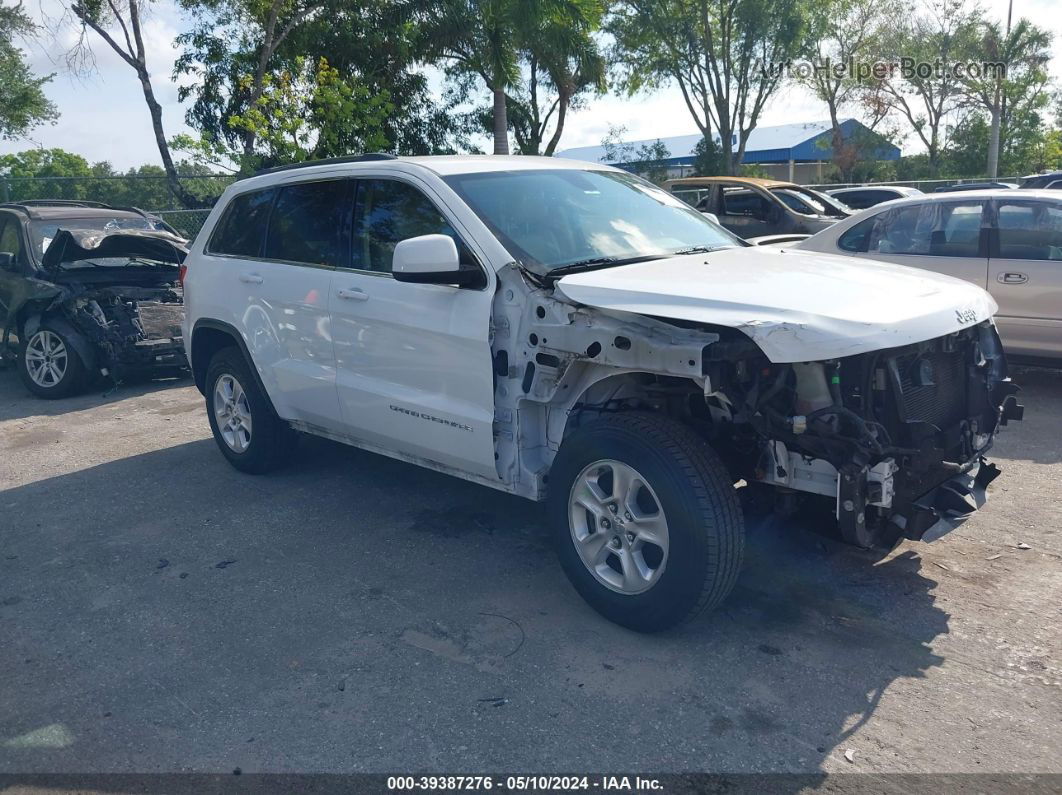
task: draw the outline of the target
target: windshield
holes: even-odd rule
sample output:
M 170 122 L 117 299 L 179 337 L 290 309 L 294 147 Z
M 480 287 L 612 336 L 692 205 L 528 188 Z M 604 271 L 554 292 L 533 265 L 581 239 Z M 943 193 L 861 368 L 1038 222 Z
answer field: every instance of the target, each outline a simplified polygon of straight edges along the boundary
M 446 181 L 522 264 L 536 271 L 595 267 L 744 245 L 742 241 L 709 220 L 681 200 L 639 178 L 623 172 L 591 171 L 560 169 L 476 173 L 447 176 Z
M 56 234 L 61 229 L 73 231 L 81 230 L 86 231 L 149 230 L 155 229 L 148 219 L 137 216 L 124 216 L 118 217 L 96 216 L 87 218 L 66 218 L 51 220 L 40 220 L 31 222 L 30 229 L 32 243 L 38 260 L 40 259 Z M 128 262 L 128 258 L 94 259 L 95 264 L 124 264 Z

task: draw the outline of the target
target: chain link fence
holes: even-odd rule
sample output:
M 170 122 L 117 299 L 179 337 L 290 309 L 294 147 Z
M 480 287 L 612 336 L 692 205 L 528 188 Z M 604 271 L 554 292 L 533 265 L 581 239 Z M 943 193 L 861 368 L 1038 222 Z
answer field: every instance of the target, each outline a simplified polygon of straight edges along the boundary
M 73 176 L 51 175 L 24 176 L 0 173 L 0 202 L 20 202 L 36 200 L 53 200 L 79 202 L 95 202 L 118 207 L 135 207 L 158 216 L 184 237 L 193 238 L 205 222 L 211 207 L 224 189 L 236 179 L 230 175 L 185 176 L 179 178 L 183 188 L 204 206 L 200 209 L 188 209 L 174 194 L 165 176 L 132 174 L 128 175 Z

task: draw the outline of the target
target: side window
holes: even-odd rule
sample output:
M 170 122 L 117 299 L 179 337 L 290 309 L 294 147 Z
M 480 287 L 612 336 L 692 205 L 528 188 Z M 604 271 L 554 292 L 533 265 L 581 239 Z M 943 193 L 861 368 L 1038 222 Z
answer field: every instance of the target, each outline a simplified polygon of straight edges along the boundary
M 347 260 L 348 223 L 354 182 L 350 179 L 299 183 L 280 187 L 269 221 L 264 258 L 341 268 Z
M 1043 260 L 1062 260 L 1062 205 L 1044 202 L 1020 201 L 1001 201 L 998 206 L 999 252 L 1000 258 Z
M 853 209 L 864 209 L 874 204 L 870 191 L 854 191 L 837 194 L 833 197 L 843 202 Z
M 981 201 L 959 203 L 929 202 L 896 208 L 878 217 L 879 221 L 869 239 L 867 250 L 875 253 L 932 256 L 977 257 L 980 249 L 980 234 L 983 206 Z
M 260 257 L 270 211 L 276 191 L 270 188 L 263 190 L 250 192 L 238 195 L 231 200 L 221 220 L 215 229 L 207 246 L 208 253 L 250 257 Z
M 747 216 L 763 220 L 768 217 L 769 206 L 766 199 L 753 191 L 746 189 L 723 188 L 723 214 Z
M 475 262 L 443 215 L 421 191 L 403 182 L 387 179 L 359 179 L 356 195 L 352 239 L 351 268 L 382 273 L 391 273 L 394 248 L 402 240 L 428 234 L 444 234 L 454 238 L 463 264 Z
M 842 234 L 838 240 L 838 247 L 844 251 L 853 252 L 866 252 L 870 235 L 877 217 L 872 217 L 860 222 L 852 227 Z

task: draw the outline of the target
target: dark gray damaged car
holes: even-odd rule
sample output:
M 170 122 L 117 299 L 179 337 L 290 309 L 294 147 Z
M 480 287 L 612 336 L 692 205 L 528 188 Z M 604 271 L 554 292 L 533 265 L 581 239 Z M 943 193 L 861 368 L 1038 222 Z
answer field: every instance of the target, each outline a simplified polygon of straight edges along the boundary
M 35 396 L 57 398 L 77 393 L 102 377 L 115 384 L 129 378 L 182 368 L 186 365 L 180 333 L 183 306 L 179 272 L 187 251 L 185 242 L 157 219 L 139 210 L 71 202 L 31 202 L 0 205 L 0 356 L 15 363 L 24 384 Z

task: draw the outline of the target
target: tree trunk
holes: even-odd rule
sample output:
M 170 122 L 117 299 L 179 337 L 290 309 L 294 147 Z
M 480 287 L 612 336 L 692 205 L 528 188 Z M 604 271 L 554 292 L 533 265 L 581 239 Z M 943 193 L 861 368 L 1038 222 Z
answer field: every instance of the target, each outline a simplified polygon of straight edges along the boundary
M 178 177 L 176 168 L 171 155 L 164 131 L 162 115 L 162 109 L 155 97 L 148 72 L 144 70 L 138 70 L 138 75 L 144 96 L 151 118 L 154 135 L 166 175 L 169 187 L 177 199 L 187 208 L 192 209 L 207 206 L 183 187 Z
M 556 126 L 553 134 L 545 150 L 544 155 L 549 156 L 553 155 L 560 140 L 563 132 L 566 117 L 566 113 L 570 100 L 570 96 L 566 91 L 562 91 L 559 96 L 558 111 Z
M 504 88 L 494 88 L 493 94 L 494 155 L 509 155 L 507 111 L 506 98 Z
M 987 175 L 989 179 L 996 179 L 998 175 L 998 164 L 1000 144 L 1001 110 L 1000 110 L 998 92 L 997 93 L 995 105 L 991 109 L 991 123 L 987 159 Z

